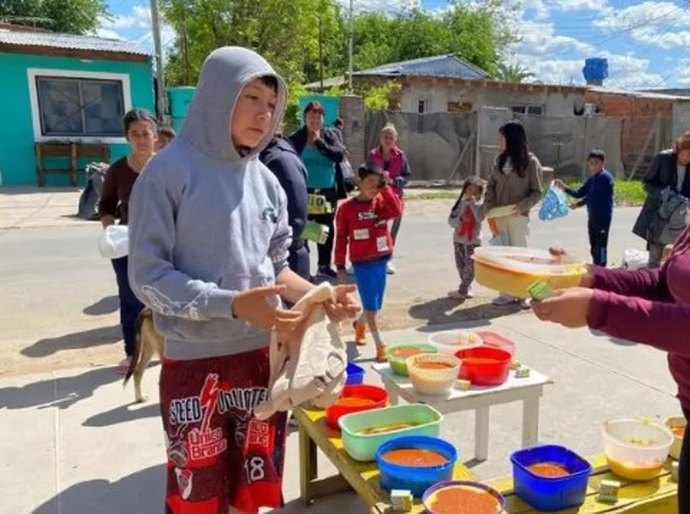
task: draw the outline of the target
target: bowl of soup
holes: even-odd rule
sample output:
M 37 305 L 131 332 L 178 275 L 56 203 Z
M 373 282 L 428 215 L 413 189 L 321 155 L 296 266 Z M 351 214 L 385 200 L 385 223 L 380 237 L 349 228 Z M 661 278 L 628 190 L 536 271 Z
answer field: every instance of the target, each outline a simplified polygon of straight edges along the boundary
M 461 362 L 457 357 L 440 353 L 435 354 L 421 354 L 410 357 L 407 361 L 407 367 L 410 380 L 414 389 L 420 394 L 437 396 L 446 394 L 450 391 L 458 377 Z
M 673 459 L 679 460 L 684 436 L 687 425 L 687 420 L 681 416 L 673 417 L 667 419 L 665 424 L 671 431 L 674 436 L 674 441 L 670 449 L 669 454 Z
M 380 473 L 380 484 L 383 489 L 389 491 L 395 489 L 410 490 L 415 497 L 421 497 L 430 486 L 438 482 L 451 479 L 454 467 L 458 458 L 458 453 L 454 446 L 445 440 L 436 437 L 422 436 L 403 436 L 384 443 L 379 448 L 376 454 L 376 460 Z
M 623 478 L 636 481 L 643 481 L 650 480 L 656 477 L 662 469 L 674 440 L 674 435 L 669 428 L 653 420 L 629 418 L 625 419 L 606 420 L 601 428 L 604 442 L 604 451 L 611 471 Z
M 502 349 L 486 346 L 481 346 L 475 348 L 459 351 L 455 355 L 462 362 L 459 372 L 459 379 L 469 380 L 474 385 L 500 385 L 508 380 L 512 358 L 511 354 L 507 351 Z
M 424 404 L 404 404 L 349 414 L 341 417 L 339 421 L 344 449 L 354 460 L 367 462 L 375 460 L 376 452 L 383 443 L 402 436 L 419 435 L 438 436 L 443 415 L 430 405 Z
M 433 346 L 429 344 L 419 343 L 408 343 L 390 346 L 386 350 L 386 357 L 391 369 L 395 374 L 403 376 L 408 376 L 407 364 L 406 363 L 408 358 L 422 353 L 437 353 L 437 349 Z
M 491 487 L 479 482 L 457 480 L 437 483 L 426 490 L 423 496 L 423 504 L 427 512 L 431 514 L 498 514 L 502 512 L 505 506 L 505 499 L 500 493 Z
M 383 407 L 388 403 L 388 394 L 385 389 L 375 386 L 362 384 L 360 385 L 346 385 L 337 401 L 326 410 L 326 418 L 328 427 L 334 429 L 338 429 L 338 421 L 341 416 L 352 413 Z
M 529 298 L 528 288 L 536 281 L 545 281 L 553 290 L 578 286 L 582 277 L 586 271 L 585 264 L 566 256 L 552 256 L 548 250 L 518 247 L 496 246 L 476 248 L 473 258 L 475 265 L 475 280 L 484 287 L 521 298 Z
M 549 512 L 578 506 L 585 502 L 588 480 L 592 470 L 591 464 L 579 455 L 565 447 L 557 445 L 540 445 L 512 452 L 511 459 L 515 492 L 524 500 L 537 510 Z

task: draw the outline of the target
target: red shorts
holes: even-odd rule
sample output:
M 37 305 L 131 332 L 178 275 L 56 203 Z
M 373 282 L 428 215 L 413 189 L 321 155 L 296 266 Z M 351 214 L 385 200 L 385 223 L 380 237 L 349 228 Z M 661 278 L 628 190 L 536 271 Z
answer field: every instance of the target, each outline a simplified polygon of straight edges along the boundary
M 282 481 L 287 425 L 286 412 L 278 413 L 266 421 L 258 421 L 253 416 L 253 408 L 266 399 L 269 376 L 268 352 L 260 350 L 231 356 L 185 361 L 165 361 L 162 366 L 160 381 L 160 399 L 167 446 L 167 481 L 166 514 L 227 514 L 229 506 L 251 514 L 262 507 L 282 508 Z

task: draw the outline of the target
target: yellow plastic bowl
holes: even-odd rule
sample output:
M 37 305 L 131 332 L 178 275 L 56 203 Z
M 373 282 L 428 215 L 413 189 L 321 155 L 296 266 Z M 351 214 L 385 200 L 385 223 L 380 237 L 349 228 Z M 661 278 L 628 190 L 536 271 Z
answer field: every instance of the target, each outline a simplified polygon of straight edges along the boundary
M 521 298 L 529 297 L 527 290 L 535 281 L 544 281 L 554 290 L 578 286 L 583 275 L 586 271 L 584 263 L 570 260 L 560 261 L 544 250 L 516 247 L 484 247 L 476 250 L 473 258 L 475 262 L 475 280 L 483 286 L 501 293 L 505 293 Z

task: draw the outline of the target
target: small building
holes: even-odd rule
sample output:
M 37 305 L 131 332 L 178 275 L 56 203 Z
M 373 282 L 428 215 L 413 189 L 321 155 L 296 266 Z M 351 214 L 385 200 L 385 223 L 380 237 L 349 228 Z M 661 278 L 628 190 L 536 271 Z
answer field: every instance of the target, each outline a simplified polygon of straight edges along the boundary
M 586 87 L 537 84 L 531 83 L 510 83 L 492 80 L 487 73 L 454 53 L 387 64 L 353 73 L 353 84 L 356 89 L 380 85 L 392 80 L 402 85 L 393 102 L 398 111 L 423 114 L 445 112 L 468 112 L 479 111 L 483 106 L 504 107 L 518 114 L 528 114 L 554 117 L 575 115 L 577 107 L 584 104 Z M 344 79 L 340 77 L 324 81 L 323 89 L 344 84 Z M 322 90 L 320 81 L 306 86 L 310 91 Z
M 131 108 L 142 108 L 154 111 L 154 83 L 151 56 L 131 43 L 98 37 L 63 34 L 21 27 L 2 25 L 0 29 L 0 108 L 4 121 L 0 127 L 0 177 L 2 185 L 31 185 L 37 183 L 37 163 L 47 170 L 70 168 L 75 161 L 80 168 L 89 160 L 116 159 L 128 153 L 128 145 L 123 135 L 122 116 Z M 46 181 L 50 185 L 67 185 L 69 177 L 49 174 Z M 37 159 L 37 155 L 45 155 L 45 159 Z M 40 154 L 42 149 L 51 150 Z

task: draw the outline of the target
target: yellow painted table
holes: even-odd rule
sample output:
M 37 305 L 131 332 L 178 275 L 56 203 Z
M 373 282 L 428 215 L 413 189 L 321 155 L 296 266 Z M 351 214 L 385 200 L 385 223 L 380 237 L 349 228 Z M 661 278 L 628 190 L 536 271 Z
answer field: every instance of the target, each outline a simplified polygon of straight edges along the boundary
M 593 473 L 589 480 L 587 495 L 585 502 L 581 507 L 557 511 L 562 514 L 605 514 L 614 513 L 637 514 L 677 514 L 677 483 L 670 481 L 670 461 L 656 479 L 645 482 L 633 482 L 625 480 L 609 472 L 605 457 L 601 455 L 588 459 L 593 467 Z M 514 493 L 512 478 L 487 482 L 506 496 L 506 506 L 505 513 L 510 514 L 528 514 L 540 512 L 532 508 Z M 596 500 L 600 482 L 607 479 L 621 482 L 618 502 L 614 504 L 610 503 L 603 503 Z
M 393 512 L 389 504 L 389 494 L 380 488 L 378 467 L 375 462 L 358 462 L 351 458 L 344 450 L 339 430 L 329 429 L 326 424 L 325 411 L 318 409 L 307 409 L 297 408 L 293 413 L 299 427 L 300 484 L 302 499 L 309 505 L 314 498 L 352 489 L 369 505 L 372 514 Z M 325 479 L 317 479 L 317 447 L 322 450 L 339 472 L 339 474 Z M 476 480 L 475 476 L 461 463 L 454 468 L 454 479 Z M 422 513 L 424 510 L 419 499 L 415 499 L 414 513 Z

